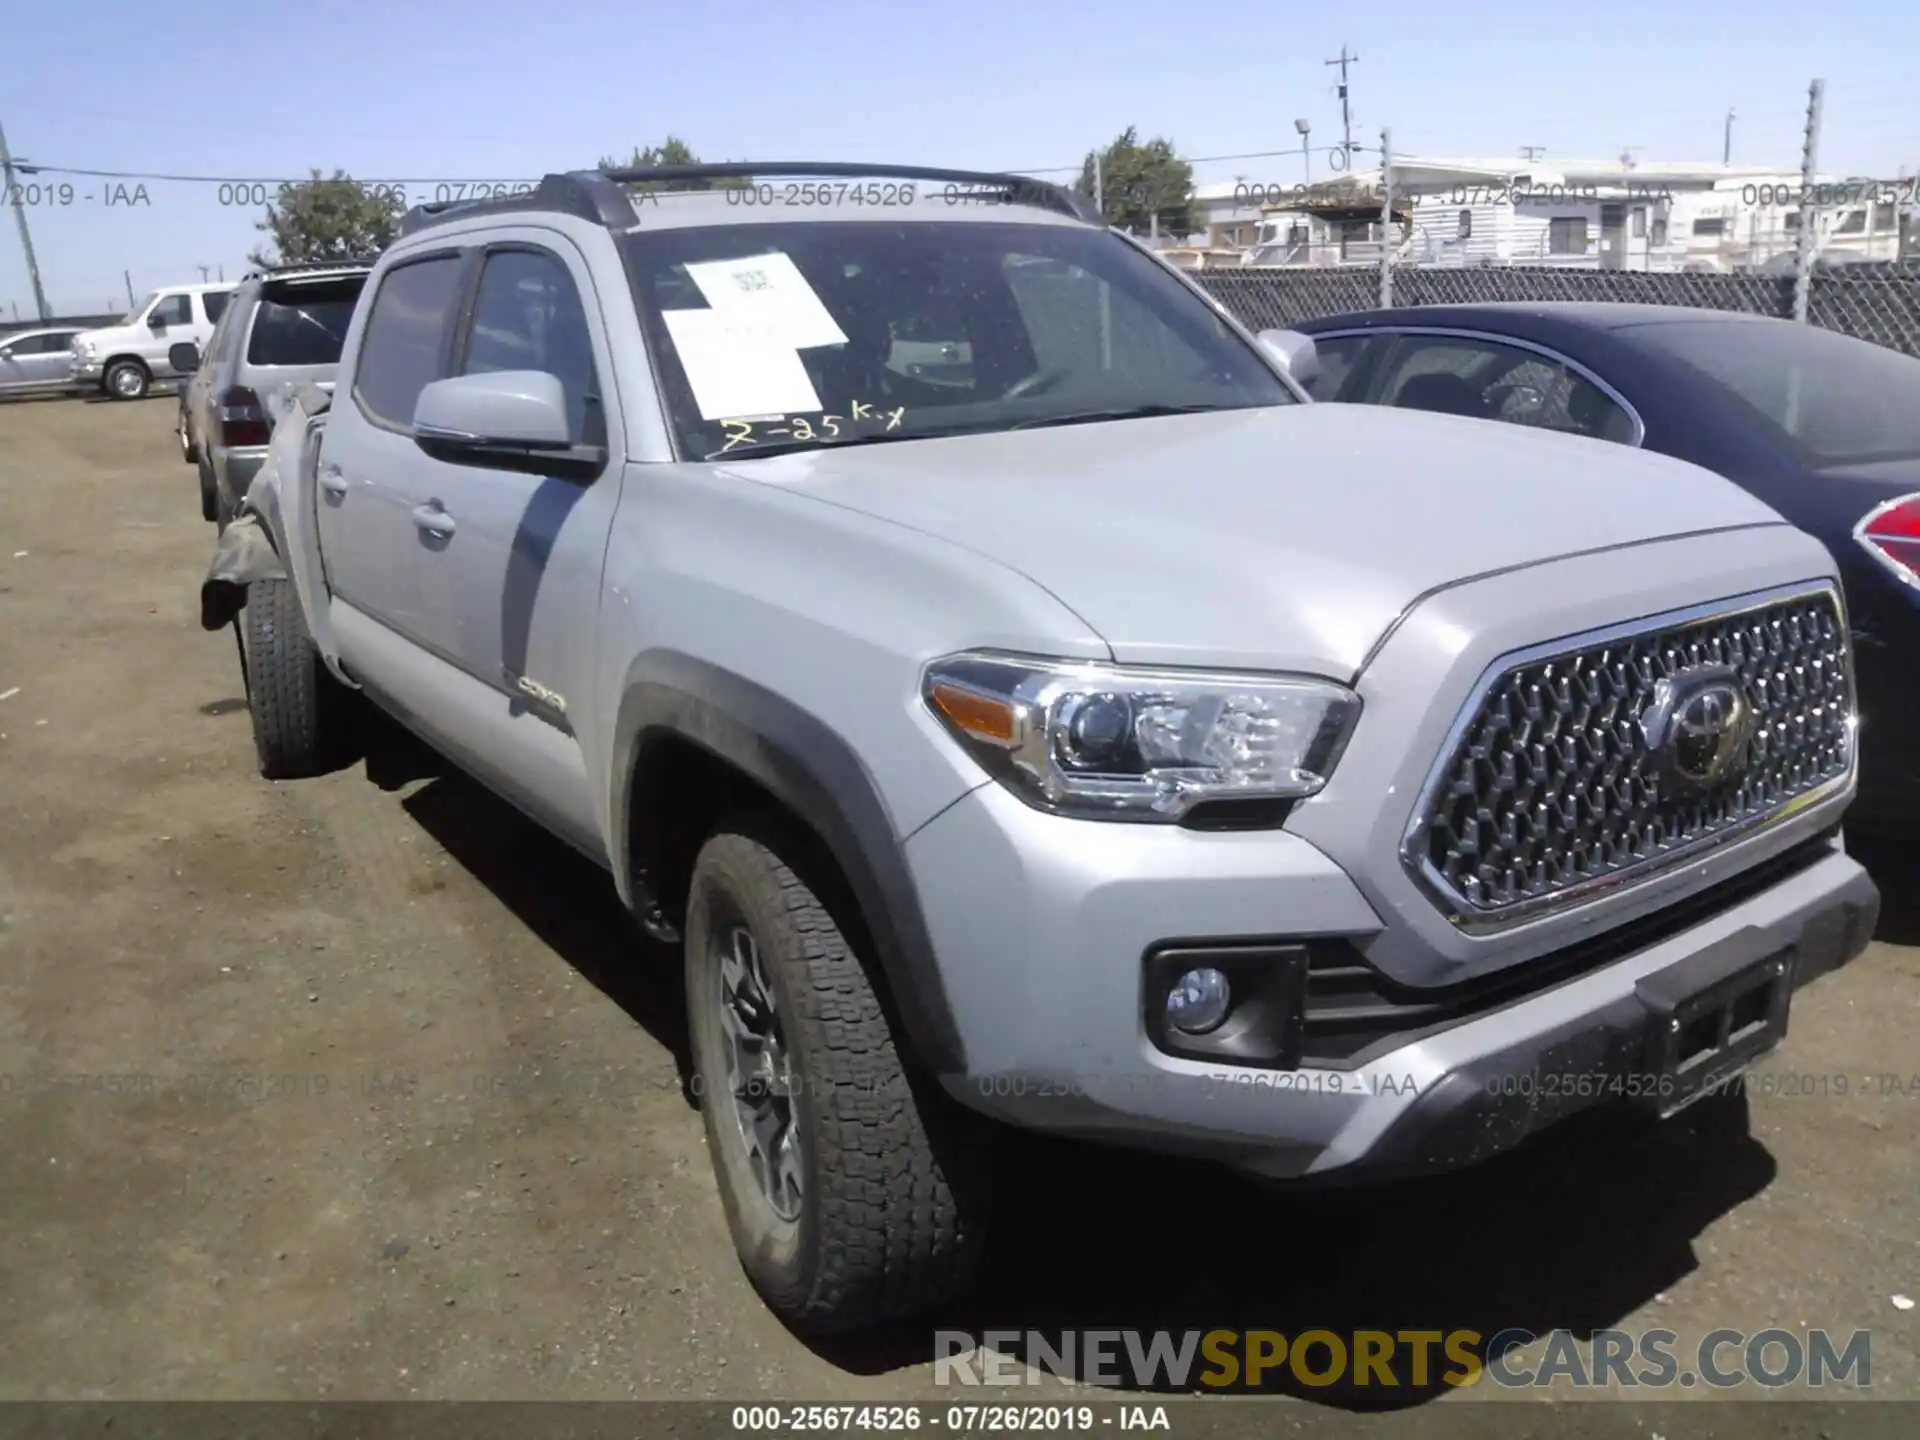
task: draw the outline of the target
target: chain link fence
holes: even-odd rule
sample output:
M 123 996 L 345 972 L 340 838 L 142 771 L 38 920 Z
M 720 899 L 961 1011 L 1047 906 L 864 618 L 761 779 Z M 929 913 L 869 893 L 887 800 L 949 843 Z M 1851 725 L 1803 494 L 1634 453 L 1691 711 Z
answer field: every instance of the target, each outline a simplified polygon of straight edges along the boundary
M 1744 312 L 1792 319 L 1794 283 L 1793 275 L 1733 275 L 1528 267 L 1470 268 L 1399 266 L 1392 271 L 1391 299 L 1395 307 L 1516 301 L 1587 301 L 1659 304 Z M 1381 270 L 1371 266 L 1319 270 L 1207 269 L 1193 274 L 1236 317 L 1253 329 L 1286 328 L 1304 320 L 1379 307 Z M 1811 276 L 1809 322 L 1920 357 L 1920 262 L 1857 263 L 1816 269 Z

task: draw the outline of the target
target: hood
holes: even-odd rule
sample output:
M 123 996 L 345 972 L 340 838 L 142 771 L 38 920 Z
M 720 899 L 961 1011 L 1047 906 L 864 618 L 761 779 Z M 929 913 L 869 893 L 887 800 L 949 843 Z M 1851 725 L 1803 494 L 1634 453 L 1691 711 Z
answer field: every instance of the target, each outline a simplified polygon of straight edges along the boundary
M 1686 462 L 1611 443 L 1474 419 L 1338 404 L 1304 404 L 807 452 L 721 467 L 738 478 L 773 485 L 951 540 L 1021 571 L 1086 620 L 1124 662 L 1263 668 L 1345 676 L 1357 671 L 1375 641 L 1416 598 L 1451 583 L 1574 553 L 1712 529 L 1784 522 L 1732 483 Z

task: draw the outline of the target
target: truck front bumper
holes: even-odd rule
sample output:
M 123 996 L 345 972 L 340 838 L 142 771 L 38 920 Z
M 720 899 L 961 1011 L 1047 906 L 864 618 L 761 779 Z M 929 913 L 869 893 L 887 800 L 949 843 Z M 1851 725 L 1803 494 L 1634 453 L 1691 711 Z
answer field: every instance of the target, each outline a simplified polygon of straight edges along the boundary
M 1622 928 L 1610 952 L 1529 987 L 1520 971 L 1557 964 L 1553 955 L 1515 965 L 1507 997 L 1415 1025 L 1331 1063 L 1266 1064 L 1172 1054 L 1155 1037 L 1152 954 L 1171 943 L 1198 949 L 1261 945 L 1263 953 L 1348 936 L 1359 948 L 1383 923 L 1340 868 L 1300 837 L 1281 832 L 1199 833 L 1168 827 L 1075 821 L 1040 814 L 992 783 L 961 800 L 910 838 L 906 849 L 967 1061 L 945 1084 L 962 1102 L 1021 1127 L 1218 1159 L 1273 1178 L 1343 1178 L 1463 1165 L 1494 1154 L 1578 1110 L 1618 1098 L 1670 1113 L 1778 1042 L 1793 989 L 1858 955 L 1870 941 L 1880 906 L 1876 888 L 1831 830 L 1763 861 L 1657 923 Z

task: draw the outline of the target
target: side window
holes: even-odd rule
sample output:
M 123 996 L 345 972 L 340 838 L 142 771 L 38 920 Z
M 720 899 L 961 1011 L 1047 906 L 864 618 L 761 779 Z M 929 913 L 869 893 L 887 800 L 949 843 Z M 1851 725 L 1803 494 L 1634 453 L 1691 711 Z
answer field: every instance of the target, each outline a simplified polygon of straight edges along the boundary
M 148 324 L 161 323 L 169 326 L 193 324 L 191 297 L 185 293 L 178 293 L 164 298 L 158 301 L 149 313 Z
M 1632 444 L 1635 426 L 1628 413 L 1597 386 L 1561 361 L 1536 351 L 1491 340 L 1464 337 L 1406 335 L 1388 365 L 1377 395 L 1385 405 L 1496 420 Z
M 1355 387 L 1348 382 L 1357 379 L 1356 370 L 1363 355 L 1376 351 L 1392 339 L 1391 334 L 1347 335 L 1327 338 L 1315 337 L 1315 352 L 1321 371 L 1305 388 L 1316 402 L 1359 401 L 1363 397 L 1351 392 Z
M 231 295 L 231 291 L 203 291 L 201 298 L 208 323 L 217 325 L 225 310 Z
M 223 312 L 207 345 L 203 368 L 212 368 L 222 363 L 232 351 L 234 334 L 238 326 L 239 312 L 224 306 L 223 296 Z
M 30 336 L 8 345 L 0 345 L 0 350 L 15 358 L 64 352 L 69 348 L 70 338 L 68 334 L 58 332 L 39 336 Z
M 455 303 L 461 264 L 457 255 L 444 255 L 396 266 L 383 277 L 360 342 L 353 394 L 361 407 L 372 419 L 394 426 L 410 427 L 419 393 L 429 382 L 440 377 L 446 320 Z
M 1077 373 L 1103 373 L 1128 389 L 1157 395 L 1201 381 L 1195 348 L 1133 294 L 1070 263 L 1046 257 L 1015 255 L 1006 259 L 1005 274 L 1026 329 L 1040 374 L 1056 368 Z
M 461 374 L 519 370 L 546 371 L 561 380 L 567 403 L 570 435 L 576 443 L 594 443 L 602 438 L 591 334 L 577 288 L 565 265 L 552 254 L 527 250 L 501 250 L 487 256 L 477 291 Z

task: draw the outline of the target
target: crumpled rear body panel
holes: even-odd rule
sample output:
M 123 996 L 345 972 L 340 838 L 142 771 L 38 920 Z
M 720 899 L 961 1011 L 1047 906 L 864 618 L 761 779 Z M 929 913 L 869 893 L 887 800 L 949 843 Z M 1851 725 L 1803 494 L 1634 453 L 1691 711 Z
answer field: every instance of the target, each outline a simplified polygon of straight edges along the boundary
M 233 621 L 245 604 L 246 586 L 265 579 L 290 580 L 296 587 L 310 631 L 329 668 L 343 683 L 354 684 L 340 669 L 338 651 L 325 605 L 325 583 L 318 547 L 309 481 L 319 433 L 333 396 L 327 390 L 310 383 L 276 389 L 265 398 L 275 424 L 270 452 L 221 538 L 201 589 L 201 618 L 204 629 L 216 630 Z

